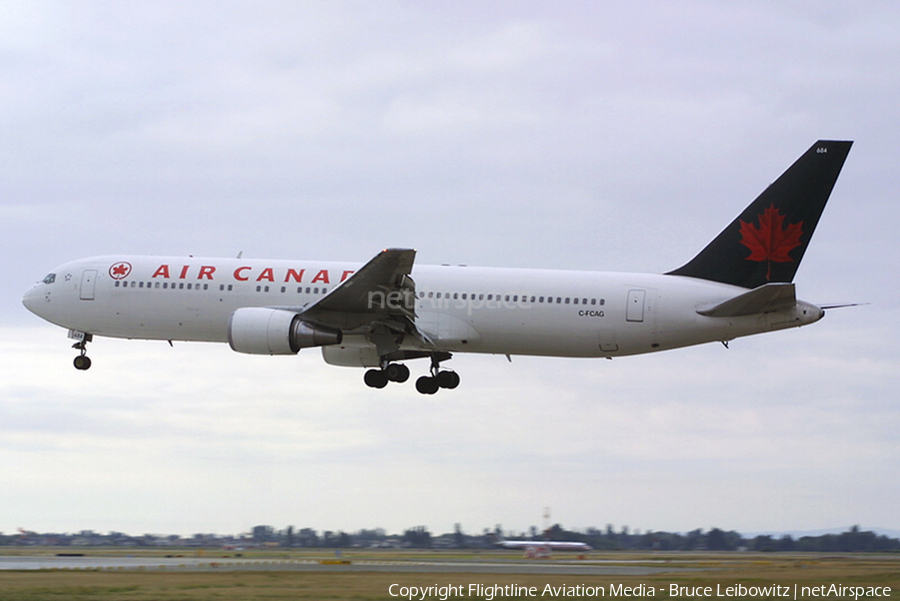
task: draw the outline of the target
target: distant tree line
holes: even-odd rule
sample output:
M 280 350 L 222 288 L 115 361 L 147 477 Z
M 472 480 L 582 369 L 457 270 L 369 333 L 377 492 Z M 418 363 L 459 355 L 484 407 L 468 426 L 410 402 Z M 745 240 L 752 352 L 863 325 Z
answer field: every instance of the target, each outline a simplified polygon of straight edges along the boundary
M 900 552 L 900 539 L 892 538 L 869 531 L 861 531 L 857 525 L 842 534 L 828 534 L 817 536 L 803 536 L 796 539 L 788 534 L 776 539 L 769 535 L 761 535 L 751 538 L 746 538 L 736 531 L 724 531 L 716 527 L 706 532 L 696 529 L 685 534 L 647 531 L 643 533 L 629 534 L 627 527 L 616 533 L 610 525 L 605 531 L 590 529 L 584 532 L 568 531 L 555 524 L 549 531 L 549 540 L 569 540 L 587 543 L 597 550 L 724 551 L 749 551 L 772 552 L 782 551 L 817 552 Z
M 492 530 L 485 529 L 479 534 L 466 534 L 458 523 L 452 532 L 434 536 L 425 526 L 410 527 L 401 534 L 389 534 L 382 528 L 360 530 L 354 533 L 327 530 L 319 532 L 311 528 L 296 528 L 290 526 L 280 531 L 268 525 L 254 526 L 249 533 L 241 535 L 196 534 L 189 537 L 151 535 L 133 536 L 117 532 L 101 534 L 86 530 L 75 534 L 41 533 L 21 531 L 17 534 L 0 534 L 0 546 L 41 546 L 194 547 L 229 546 L 240 547 L 307 548 L 418 548 L 489 549 L 502 536 L 509 540 L 532 540 L 538 543 L 543 540 L 584 542 L 598 550 L 675 551 L 834 552 L 900 552 L 900 539 L 860 530 L 858 525 L 843 533 L 794 538 L 788 534 L 777 538 L 767 535 L 748 538 L 737 532 L 713 528 L 708 531 L 697 529 L 684 534 L 648 531 L 631 533 L 627 526 L 616 532 L 611 524 L 603 530 L 591 528 L 582 531 L 568 530 L 557 524 L 542 532 L 532 526 L 528 534 L 504 533 L 499 525 Z

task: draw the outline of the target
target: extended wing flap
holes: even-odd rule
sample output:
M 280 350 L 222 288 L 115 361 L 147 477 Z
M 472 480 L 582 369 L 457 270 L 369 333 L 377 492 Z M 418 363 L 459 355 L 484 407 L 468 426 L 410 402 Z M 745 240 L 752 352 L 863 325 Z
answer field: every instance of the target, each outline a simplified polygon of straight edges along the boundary
M 394 318 L 414 319 L 415 286 L 410 274 L 414 263 L 416 251 L 412 249 L 386 249 L 377 255 L 355 273 L 328 294 L 302 312 L 304 319 L 344 329 L 350 329 L 374 323 L 379 320 Z
M 793 307 L 796 303 L 795 286 L 791 283 L 769 283 L 734 297 L 716 305 L 698 308 L 696 313 L 711 317 L 733 317 L 767 313 Z

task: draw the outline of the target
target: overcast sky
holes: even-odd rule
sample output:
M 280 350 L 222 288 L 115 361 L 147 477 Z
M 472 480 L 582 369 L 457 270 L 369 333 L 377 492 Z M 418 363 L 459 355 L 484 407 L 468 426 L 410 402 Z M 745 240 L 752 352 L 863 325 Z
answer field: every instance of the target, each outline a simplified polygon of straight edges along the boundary
M 898 289 L 900 6 L 895 2 L 268 2 L 0 2 L 0 248 L 4 254 L 0 336 L 0 530 L 238 533 L 258 524 L 350 531 L 369 526 L 395 531 L 422 524 L 433 531 L 542 528 L 544 507 L 566 528 L 606 527 L 679 531 L 716 527 L 747 532 L 847 527 L 900 528 L 900 371 Z M 63 261 L 99 254 L 157 254 L 366 261 L 384 247 L 417 247 L 419 263 L 663 272 L 691 258 L 817 138 L 856 141 L 795 281 L 799 298 L 821 304 L 861 300 L 868 306 L 832 311 L 814 326 L 713 345 L 611 361 L 459 355 L 450 363 L 462 375 L 461 387 L 426 398 L 416 393 L 412 380 L 427 367 L 414 362 L 411 382 L 373 391 L 362 384 L 363 371 L 327 366 L 316 349 L 286 359 L 237 355 L 224 345 L 95 340 L 90 372 L 76 372 L 67 334 L 24 310 L 21 295 Z

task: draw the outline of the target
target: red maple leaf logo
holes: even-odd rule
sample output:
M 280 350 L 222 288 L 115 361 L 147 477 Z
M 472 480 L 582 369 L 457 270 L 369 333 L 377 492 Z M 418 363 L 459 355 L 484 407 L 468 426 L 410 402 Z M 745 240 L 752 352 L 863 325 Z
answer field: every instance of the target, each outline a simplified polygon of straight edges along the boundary
M 130 263 L 126 262 L 120 262 L 110 267 L 109 273 L 112 278 L 118 280 L 122 279 L 126 277 L 130 274 L 132 267 Z
M 770 279 L 772 262 L 791 262 L 795 260 L 788 253 L 800 245 L 803 221 L 785 226 L 784 222 L 785 218 L 772 204 L 758 216 L 759 226 L 741 220 L 740 233 L 742 237 L 740 242 L 750 249 L 751 253 L 745 260 L 758 261 L 768 261 L 768 266 L 766 280 Z

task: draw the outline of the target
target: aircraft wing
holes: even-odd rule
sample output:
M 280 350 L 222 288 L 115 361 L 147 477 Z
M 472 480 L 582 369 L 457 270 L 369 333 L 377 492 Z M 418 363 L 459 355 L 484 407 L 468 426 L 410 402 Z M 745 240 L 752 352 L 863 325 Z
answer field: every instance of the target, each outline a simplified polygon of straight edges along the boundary
M 416 253 L 414 249 L 385 249 L 347 279 L 322 298 L 301 310 L 303 320 L 346 330 L 352 330 L 366 326 L 384 325 L 390 330 L 404 332 L 415 332 L 415 284 L 410 276 Z
M 697 313 L 705 316 L 716 317 L 733 317 L 760 314 L 790 308 L 796 304 L 795 288 L 793 283 L 768 283 L 734 297 L 716 305 L 697 308 Z

